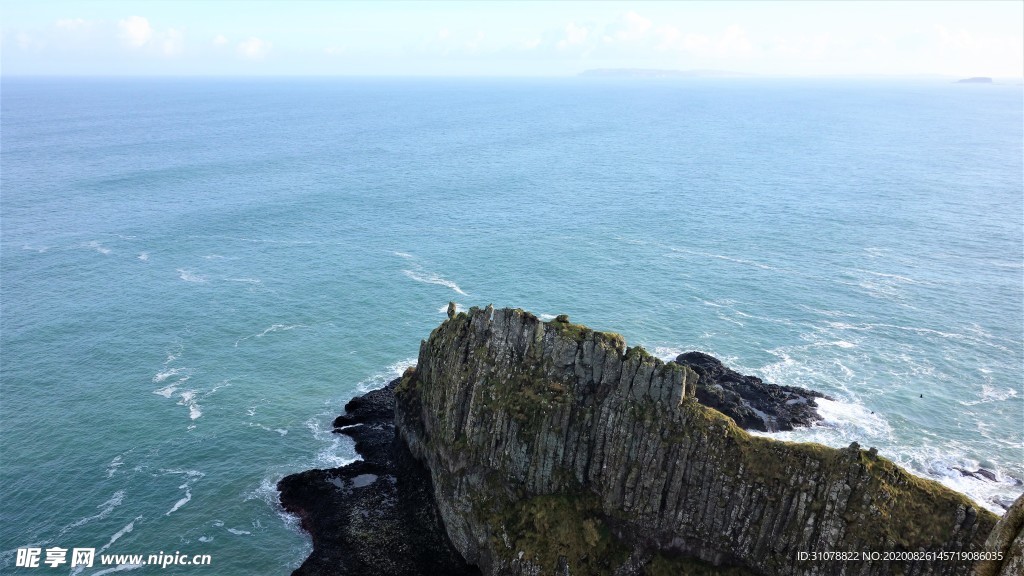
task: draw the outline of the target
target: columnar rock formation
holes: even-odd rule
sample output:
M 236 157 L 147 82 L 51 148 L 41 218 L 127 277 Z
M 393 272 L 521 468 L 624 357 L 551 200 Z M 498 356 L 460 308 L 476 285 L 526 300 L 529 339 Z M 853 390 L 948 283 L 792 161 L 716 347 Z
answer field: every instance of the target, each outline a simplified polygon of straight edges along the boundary
M 997 518 L 961 495 L 910 474 L 871 451 L 782 442 L 749 435 L 723 414 L 699 404 L 694 397 L 699 374 L 690 366 L 662 362 L 639 348 L 627 348 L 623 338 L 569 323 L 564 316 L 546 324 L 525 311 L 489 308 L 454 314 L 421 344 L 417 367 L 406 372 L 396 389 L 396 429 L 415 457 L 428 468 L 441 517 L 454 548 L 485 574 L 650 574 L 675 571 L 684 557 L 765 575 L 858 574 L 969 574 L 971 561 L 926 559 L 929 552 L 980 551 Z M 872 555 L 897 554 L 895 561 Z M 858 560 L 841 561 L 837 552 Z

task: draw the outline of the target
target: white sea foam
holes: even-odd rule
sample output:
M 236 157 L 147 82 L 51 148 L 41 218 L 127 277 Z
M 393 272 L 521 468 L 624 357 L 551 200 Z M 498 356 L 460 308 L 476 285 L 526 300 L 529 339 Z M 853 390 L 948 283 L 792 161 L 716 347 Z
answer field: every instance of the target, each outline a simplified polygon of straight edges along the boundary
M 209 390 L 203 393 L 202 397 L 205 398 L 211 396 L 220 390 L 224 388 L 231 387 L 233 379 L 225 379 L 215 386 Z
M 406 259 L 413 259 L 414 257 L 410 254 L 404 252 L 396 251 L 391 253 L 393 253 L 393 255 Z
M 652 355 L 666 362 L 673 361 L 680 355 L 688 351 L 678 347 L 660 346 L 655 346 L 651 351 Z
M 411 357 L 396 362 L 388 366 L 383 370 L 368 377 L 358 383 L 356 387 L 361 394 L 378 389 L 383 387 L 396 378 L 400 377 L 407 369 L 416 365 L 417 358 Z
M 187 406 L 189 409 L 190 420 L 197 420 L 202 414 L 201 406 L 196 401 L 196 390 L 187 390 L 180 393 L 177 405 Z M 166 394 L 160 394 L 169 397 L 174 390 L 172 389 Z
M 189 485 L 187 483 L 178 487 L 185 490 L 185 496 L 178 500 L 169 511 L 164 514 L 167 516 L 176 511 L 186 504 L 192 499 L 192 494 Z
M 784 432 L 771 433 L 753 432 L 755 434 L 793 441 L 815 442 L 838 448 L 844 447 L 855 441 L 864 447 L 875 446 L 883 456 L 892 460 L 913 474 L 937 481 L 956 491 L 966 494 L 980 505 L 998 514 L 1004 512 L 998 501 L 1012 500 L 1020 491 L 1014 480 L 1002 472 L 998 466 L 969 459 L 961 456 L 971 450 L 954 441 L 933 445 L 931 441 L 939 439 L 936 434 L 924 431 L 921 442 L 914 445 L 896 444 L 893 428 L 884 416 L 855 401 L 834 401 L 818 398 L 816 402 L 823 421 L 813 426 Z M 995 472 L 996 481 L 963 474 L 957 468 L 973 472 L 983 467 Z
M 179 383 L 177 382 L 153 391 L 152 393 L 158 395 L 162 396 L 169 399 L 177 389 Z
M 94 515 L 82 518 L 66 526 L 59 531 L 58 537 L 63 535 L 68 531 L 86 524 L 93 521 L 106 518 L 113 510 L 122 504 L 125 498 L 126 493 L 123 489 L 117 491 L 106 501 L 95 507 L 101 509 L 100 512 Z
M 538 315 L 538 317 L 541 321 L 548 322 L 556 318 L 556 315 L 548 314 L 546 313 L 542 313 Z
M 922 445 L 898 448 L 891 458 L 903 467 L 916 475 L 936 480 L 954 490 L 966 494 L 978 503 L 995 513 L 1002 514 L 1004 510 L 998 503 L 999 500 L 1012 501 L 1021 491 L 1015 480 L 1004 474 L 999 467 L 990 462 L 982 462 L 962 456 L 968 449 L 955 441 L 952 446 L 947 445 L 937 446 L 931 444 L 926 440 Z M 983 467 L 994 473 L 996 481 L 985 478 L 963 473 L 959 470 L 973 472 Z
M 159 469 L 159 473 L 170 475 L 180 475 L 184 476 L 188 478 L 197 479 L 205 477 L 205 473 L 197 470 L 168 469 L 167 469 Z
M 823 417 L 823 425 L 835 428 L 843 432 L 844 436 L 851 438 L 857 436 L 886 438 L 891 439 L 893 429 L 884 417 L 875 413 L 862 404 L 829 400 L 821 398 L 816 400 L 818 407 L 818 413 Z
M 778 270 L 775 267 L 751 260 L 733 257 L 725 255 L 673 247 L 668 247 L 672 252 L 699 256 L 727 261 L 734 263 L 766 270 Z
M 354 455 L 351 441 L 341 435 L 333 434 L 321 419 L 314 417 L 305 422 L 306 427 L 310 430 L 314 438 L 323 444 L 314 457 L 314 465 L 318 468 L 330 468 L 341 467 L 357 460 Z
M 226 281 L 253 284 L 261 284 L 261 280 L 256 278 L 248 278 L 242 277 L 244 278 L 225 278 Z
M 1017 390 L 1012 388 L 1000 388 L 985 383 L 981 387 L 980 397 L 976 400 L 967 401 L 958 399 L 958 403 L 965 406 L 971 406 L 988 403 L 1005 401 L 1018 395 Z
M 149 259 L 149 254 L 146 252 L 142 252 L 136 257 L 141 261 L 148 261 Z
M 245 501 L 254 500 L 261 500 L 273 507 L 277 507 L 279 503 L 280 492 L 277 488 L 276 481 L 268 478 L 263 478 L 258 486 L 248 493 L 244 499 Z
M 206 543 L 212 542 L 215 539 L 211 536 L 200 536 L 198 539 L 199 542 Z
M 135 518 L 131 522 L 115 533 L 105 545 L 99 549 L 98 553 L 105 551 L 119 539 L 124 535 L 133 531 L 135 523 L 144 517 L 140 515 Z
M 269 478 L 263 478 L 258 486 L 247 494 L 244 499 L 245 501 L 254 500 L 261 500 L 278 515 L 285 527 L 295 533 L 304 533 L 300 527 L 299 518 L 285 511 L 280 504 L 280 493 L 277 488 L 276 480 Z M 304 542 L 304 551 L 299 555 L 295 568 L 309 554 L 312 548 L 311 544 L 307 538 Z M 262 527 L 258 519 L 252 525 L 257 528 Z
M 251 535 L 251 533 L 252 532 L 243 530 L 231 528 L 227 528 L 227 531 L 233 534 L 238 535 Z
M 303 324 L 295 324 L 291 325 L 281 324 L 274 324 L 259 333 L 250 335 L 242 338 L 235 342 L 235 348 L 242 342 L 254 338 L 262 338 L 269 334 L 276 332 L 282 332 L 289 331 L 300 328 L 308 328 L 308 326 Z
M 152 380 L 154 383 L 158 383 L 162 382 L 168 378 L 176 375 L 180 373 L 182 369 L 177 367 L 168 369 L 159 372 L 154 376 Z
M 406 269 L 402 272 L 412 280 L 423 283 L 443 286 L 449 288 L 459 294 L 465 296 L 469 296 L 456 283 L 437 274 L 421 270 L 414 270 Z
M 110 249 L 105 247 L 98 241 L 91 241 L 83 246 L 94 250 L 102 254 L 107 255 L 111 253 Z
M 274 432 L 282 436 L 287 435 L 288 431 L 287 429 L 277 428 L 273 429 L 266 426 L 260 423 L 254 423 L 250 422 L 249 425 L 269 432 Z
M 122 455 L 117 455 L 108 465 L 106 476 L 108 478 L 112 477 L 123 464 Z
M 179 278 L 184 281 L 194 283 L 204 283 L 207 281 L 206 278 L 195 273 L 191 270 L 183 269 L 176 269 L 179 274 Z

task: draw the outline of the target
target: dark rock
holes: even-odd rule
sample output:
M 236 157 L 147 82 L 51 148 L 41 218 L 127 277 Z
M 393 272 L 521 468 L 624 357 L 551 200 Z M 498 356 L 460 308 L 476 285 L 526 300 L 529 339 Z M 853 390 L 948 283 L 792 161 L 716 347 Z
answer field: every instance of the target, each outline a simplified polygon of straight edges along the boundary
M 307 471 L 285 477 L 278 484 L 282 507 L 300 517 L 302 527 L 313 537 L 313 552 L 292 576 L 392 575 L 397 576 L 462 575 L 480 574 L 477 569 L 466 564 L 448 540 L 435 503 L 429 474 L 411 455 L 404 443 L 394 437 L 394 390 L 397 380 L 384 387 L 356 398 L 346 405 L 346 414 L 335 420 L 335 427 L 347 426 L 341 433 L 352 437 L 363 460 L 336 469 Z
M 771 431 L 791 430 L 795 427 L 808 426 L 822 419 L 816 409 L 816 398 L 830 398 L 818 392 L 798 387 L 769 384 L 756 377 L 743 375 L 723 365 L 717 358 L 700 352 L 688 352 L 677 357 L 675 362 L 693 369 L 699 376 L 696 389 L 696 398 L 701 404 L 715 409 L 729 416 L 741 427 L 748 430 Z
M 981 480 L 998 481 L 995 472 L 984 468 L 980 468 L 976 471 L 972 471 L 959 467 L 953 467 L 953 469 L 961 473 L 962 476 L 969 476 Z
M 979 468 L 975 473 L 976 476 L 981 476 L 990 481 L 997 481 L 996 475 L 993 471 L 983 468 Z
M 456 302 L 450 301 L 447 308 L 447 314 L 448 318 L 452 318 L 456 313 L 457 311 L 457 307 L 455 303 Z
M 360 424 L 365 424 L 378 427 L 391 424 L 394 412 L 393 381 L 383 388 L 371 391 L 361 396 L 355 397 L 344 406 L 345 413 L 337 417 L 333 422 L 334 432 L 340 432 L 339 428 Z M 356 435 L 345 433 L 356 439 Z

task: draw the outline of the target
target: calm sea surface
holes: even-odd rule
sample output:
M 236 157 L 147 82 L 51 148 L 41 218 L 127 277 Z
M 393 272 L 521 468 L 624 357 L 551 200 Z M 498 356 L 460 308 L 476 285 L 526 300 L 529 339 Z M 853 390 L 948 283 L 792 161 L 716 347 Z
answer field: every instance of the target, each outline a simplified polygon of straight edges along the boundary
M 855 441 L 994 508 L 1024 491 L 1012 478 L 1024 478 L 1024 273 L 1023 90 L 1020 84 L 962 85 L 940 82 L 730 80 L 609 82 L 582 80 L 92 80 L 3 78 L 0 105 L 0 572 L 14 574 L 17 547 L 92 547 L 107 553 L 210 553 L 216 575 L 287 574 L 310 550 L 308 539 L 276 505 L 275 481 L 292 471 L 345 464 L 355 456 L 351 440 L 330 434 L 328 424 L 352 395 L 383 384 L 413 362 L 421 339 L 444 318 L 445 304 L 515 306 L 617 332 L 665 359 L 687 350 L 703 350 L 770 382 L 815 388 L 837 398 L 822 405 L 825 425 L 780 436 L 843 446 Z M 996 482 L 963 477 L 954 467 L 995 470 Z M 198 574 L 200 569 L 167 568 L 163 573 Z

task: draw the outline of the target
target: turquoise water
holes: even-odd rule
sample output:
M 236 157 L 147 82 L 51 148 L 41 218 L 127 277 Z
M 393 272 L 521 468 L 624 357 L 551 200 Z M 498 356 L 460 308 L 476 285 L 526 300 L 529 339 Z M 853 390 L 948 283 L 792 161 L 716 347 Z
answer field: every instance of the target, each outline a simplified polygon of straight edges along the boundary
M 990 508 L 1024 491 L 1011 478 L 1024 478 L 1024 272 L 1023 91 L 1020 85 L 778 80 L 639 82 L 564 80 L 80 80 L 3 78 L 0 147 L 0 487 L 0 572 L 33 573 L 13 565 L 19 546 L 104 547 L 107 552 L 211 554 L 212 568 L 167 568 L 163 573 L 287 574 L 310 550 L 308 540 L 276 505 L 275 482 L 287 473 L 345 463 L 355 456 L 350 440 L 329 434 L 329 423 L 353 394 L 382 384 L 414 361 L 420 340 L 444 318 L 445 304 L 515 306 L 613 331 L 665 358 L 691 348 L 715 354 L 737 369 L 777 383 L 816 388 L 837 398 L 822 405 L 826 425 L 783 435 L 842 447 L 855 440 L 923 475 L 967 493 Z M 997 483 L 962 477 L 954 467 L 994 469 Z

